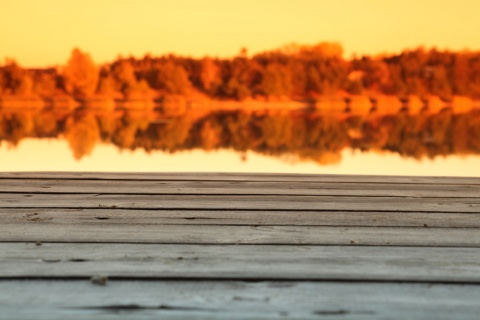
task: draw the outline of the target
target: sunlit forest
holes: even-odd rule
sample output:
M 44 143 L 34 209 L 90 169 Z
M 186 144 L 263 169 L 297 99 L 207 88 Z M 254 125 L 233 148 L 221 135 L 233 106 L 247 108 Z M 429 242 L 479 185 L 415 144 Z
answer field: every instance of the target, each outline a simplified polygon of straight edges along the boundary
M 441 101 L 448 102 L 459 96 L 475 100 L 480 100 L 480 52 L 454 52 L 443 50 L 419 48 L 389 55 L 363 56 L 344 59 L 342 45 L 335 43 L 320 43 L 316 45 L 288 45 L 278 49 L 251 55 L 244 48 L 234 57 L 228 59 L 211 57 L 197 58 L 174 55 L 152 56 L 148 54 L 141 58 L 129 57 L 119 57 L 111 63 L 96 64 L 88 53 L 75 48 L 66 63 L 51 68 L 37 69 L 24 68 L 12 59 L 6 60 L 0 67 L 0 95 L 4 105 L 15 100 L 32 102 L 36 99 L 52 105 L 60 105 L 69 101 L 94 102 L 149 100 L 158 102 L 173 101 L 235 100 L 286 101 L 315 101 L 325 96 L 362 95 L 373 97 L 377 95 L 395 96 L 404 99 L 414 95 L 423 100 L 430 96 L 438 97 Z

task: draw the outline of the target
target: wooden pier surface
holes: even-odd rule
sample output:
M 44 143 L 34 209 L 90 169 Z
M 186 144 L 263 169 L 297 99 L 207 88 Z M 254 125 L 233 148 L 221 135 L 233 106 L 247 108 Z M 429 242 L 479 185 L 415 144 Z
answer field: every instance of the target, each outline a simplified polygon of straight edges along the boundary
M 153 174 L 75 173 L 0 173 L 0 319 L 477 319 L 480 312 L 480 178 L 475 178 L 255 174 L 157 173 Z

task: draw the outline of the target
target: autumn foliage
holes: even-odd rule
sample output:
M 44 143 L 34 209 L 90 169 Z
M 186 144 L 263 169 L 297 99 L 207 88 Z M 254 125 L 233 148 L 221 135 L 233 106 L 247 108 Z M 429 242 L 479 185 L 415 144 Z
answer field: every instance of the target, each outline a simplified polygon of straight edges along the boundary
M 99 74 L 97 68 L 88 54 L 82 53 L 79 49 L 75 48 L 72 52 L 71 56 L 63 71 L 63 75 L 64 85 L 66 92 L 77 98 L 83 98 L 91 96 L 96 92 L 97 88 Z
M 111 63 L 96 66 L 89 54 L 75 48 L 66 64 L 61 67 L 41 69 L 23 69 L 14 60 L 7 60 L 0 68 L 0 96 L 35 96 L 47 99 L 56 95 L 68 95 L 80 101 L 96 96 L 110 97 L 116 99 L 161 98 L 169 95 L 180 96 L 191 99 L 238 100 L 252 99 L 312 101 L 320 97 L 339 94 L 370 95 L 380 94 L 404 97 L 415 95 L 420 97 L 437 96 L 447 102 L 455 96 L 464 96 L 480 100 L 480 52 L 455 52 L 420 48 L 412 50 L 406 50 L 399 54 L 379 56 L 366 56 L 344 59 L 340 45 L 333 43 L 321 43 L 313 46 L 288 45 L 279 49 L 248 56 L 245 51 L 230 59 L 206 57 L 199 59 L 174 55 L 154 57 L 147 55 L 142 58 L 119 58 Z

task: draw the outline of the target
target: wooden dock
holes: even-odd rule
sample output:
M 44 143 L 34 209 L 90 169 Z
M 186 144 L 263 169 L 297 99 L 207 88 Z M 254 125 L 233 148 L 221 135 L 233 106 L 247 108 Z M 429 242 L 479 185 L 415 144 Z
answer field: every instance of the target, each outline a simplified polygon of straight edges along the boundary
M 335 319 L 479 319 L 480 309 L 480 178 L 466 178 L 247 174 L 194 174 L 0 173 L 0 319 Z

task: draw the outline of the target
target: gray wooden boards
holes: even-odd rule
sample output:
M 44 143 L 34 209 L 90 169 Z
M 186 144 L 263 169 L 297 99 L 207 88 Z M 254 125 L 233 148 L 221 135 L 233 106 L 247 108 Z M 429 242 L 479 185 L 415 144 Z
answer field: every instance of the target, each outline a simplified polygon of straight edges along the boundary
M 415 198 L 425 197 L 436 198 L 476 198 L 480 191 L 480 185 L 455 185 L 436 183 L 432 186 L 428 179 L 419 183 L 396 183 L 387 181 L 381 182 L 363 182 L 354 180 L 350 182 L 282 181 L 213 181 L 207 180 L 195 181 L 171 180 L 167 181 L 161 180 L 105 180 L 87 179 L 83 180 L 55 179 L 8 179 L 2 178 L 0 186 L 0 193 L 35 193 L 58 194 L 64 193 L 71 194 L 99 193 L 106 194 L 149 195 L 237 195 L 277 195 L 360 196 L 410 197 Z
M 160 209 L 197 209 L 220 210 L 289 210 L 293 211 L 312 210 L 344 210 L 357 211 L 361 210 L 376 211 L 401 211 L 456 212 L 463 213 L 467 212 L 478 213 L 480 209 L 480 198 L 474 198 L 408 198 L 371 196 L 367 197 L 340 196 L 264 195 L 234 195 L 124 195 L 120 194 L 112 195 L 103 195 L 100 190 L 98 194 L 45 194 L 27 193 L 23 194 L 11 193 L 0 194 L 0 208 L 125 208 Z
M 350 246 L 242 245 L 175 245 L 106 243 L 43 243 L 39 246 L 35 243 L 0 243 L 0 276 L 4 279 L 12 278 L 31 279 L 42 278 L 75 279 L 87 279 L 96 274 L 105 274 L 116 279 L 209 279 L 260 280 L 264 279 L 382 281 L 397 281 L 443 283 L 480 283 L 480 248 L 379 247 L 367 246 L 356 247 Z
M 475 319 L 480 310 L 480 178 L 246 174 L 172 173 L 33 173 L 0 173 L 0 319 L 227 319 Z M 93 283 L 89 279 L 99 275 L 109 276 L 104 286 Z
M 55 225 L 29 222 L 21 224 L 0 224 L 0 240 L 15 242 L 33 242 L 37 241 L 52 242 L 63 242 L 146 243 L 173 244 L 271 244 L 284 245 L 289 244 L 306 245 L 366 245 L 387 246 L 391 245 L 410 246 L 480 247 L 479 229 L 473 228 L 407 228 L 385 227 L 333 227 L 301 226 L 251 226 L 211 225 L 160 225 L 138 224 L 110 224 L 99 221 L 93 224 L 65 225 Z
M 115 319 L 280 319 L 435 319 L 441 320 L 462 319 L 477 319 L 480 311 L 480 292 L 476 286 L 451 284 L 373 283 L 264 281 L 258 282 L 228 281 L 108 281 L 106 286 L 95 285 L 85 280 L 78 281 L 0 281 L 0 292 L 5 293 L 0 295 L 0 320 L 14 320 Z
M 1 224 L 20 224 L 24 227 L 29 226 L 40 228 L 40 224 L 45 225 L 60 225 L 94 224 L 101 225 L 116 224 L 155 225 L 159 226 L 172 225 L 220 225 L 253 226 L 323 226 L 356 227 L 408 227 L 467 228 L 478 228 L 480 224 L 480 213 L 430 212 L 404 211 L 350 211 L 322 210 L 318 211 L 306 210 L 293 211 L 281 210 L 243 210 L 173 209 L 154 209 L 156 210 L 130 208 L 126 209 L 115 208 L 109 207 L 81 208 L 66 209 L 60 208 L 2 208 L 0 215 Z

